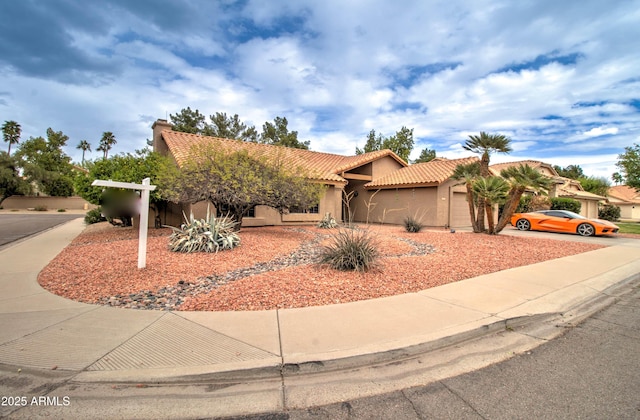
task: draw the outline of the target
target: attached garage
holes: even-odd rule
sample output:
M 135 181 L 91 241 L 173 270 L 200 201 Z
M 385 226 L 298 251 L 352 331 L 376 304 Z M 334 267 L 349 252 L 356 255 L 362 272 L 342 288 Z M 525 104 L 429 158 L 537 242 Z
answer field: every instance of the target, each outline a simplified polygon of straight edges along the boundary
M 471 226 L 468 203 L 467 200 L 466 193 L 456 192 L 452 192 L 452 200 L 450 209 L 451 211 L 451 227 L 466 227 Z

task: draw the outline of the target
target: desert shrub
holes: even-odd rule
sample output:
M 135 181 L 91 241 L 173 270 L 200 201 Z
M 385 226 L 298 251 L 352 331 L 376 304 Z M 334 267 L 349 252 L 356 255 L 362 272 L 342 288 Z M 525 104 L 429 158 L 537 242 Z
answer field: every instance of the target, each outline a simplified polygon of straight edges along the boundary
M 61 208 L 56 211 L 58 212 L 66 212 L 66 209 L 62 208 Z
M 207 211 L 207 217 L 204 219 L 195 219 L 192 213 L 188 219 L 184 214 L 185 221 L 180 228 L 170 227 L 174 230 L 169 239 L 169 250 L 176 252 L 183 252 L 187 253 L 196 252 L 217 252 L 221 250 L 228 250 L 240 245 L 240 239 L 236 231 L 237 222 L 228 216 L 216 217 Z
M 620 218 L 621 211 L 620 207 L 610 204 L 604 204 L 599 207 L 598 214 L 598 218 L 614 222 L 618 221 Z
M 90 210 L 85 214 L 84 218 L 84 222 L 89 225 L 96 223 L 104 222 L 106 220 L 102 214 L 102 209 L 99 207 L 92 210 Z
M 515 213 L 524 213 L 543 210 L 549 210 L 551 207 L 551 203 L 550 199 L 546 196 L 540 195 L 523 195 L 520 200 L 518 207 L 516 209 Z
M 420 231 L 423 227 L 423 224 L 415 218 L 411 216 L 407 216 L 404 220 L 404 225 L 405 229 L 407 232 L 416 233 Z
M 39 205 L 34 208 L 35 211 L 46 211 L 49 209 L 44 205 Z
M 343 271 L 357 271 L 361 272 L 369 270 L 374 266 L 379 254 L 373 239 L 367 231 L 351 229 L 343 229 L 333 236 L 331 243 L 323 248 L 320 258 L 321 264 L 326 264 L 335 269 Z
M 332 229 L 337 227 L 338 225 L 334 217 L 332 217 L 331 213 L 325 213 L 325 214 L 322 220 L 318 223 L 317 227 L 324 229 Z
M 89 225 L 101 222 L 106 221 L 102 214 L 102 211 L 100 207 L 98 207 L 87 212 L 84 219 L 85 224 Z
M 569 198 L 561 197 L 551 198 L 551 210 L 566 210 L 571 211 L 575 213 L 579 213 L 581 208 L 581 203 L 577 200 Z

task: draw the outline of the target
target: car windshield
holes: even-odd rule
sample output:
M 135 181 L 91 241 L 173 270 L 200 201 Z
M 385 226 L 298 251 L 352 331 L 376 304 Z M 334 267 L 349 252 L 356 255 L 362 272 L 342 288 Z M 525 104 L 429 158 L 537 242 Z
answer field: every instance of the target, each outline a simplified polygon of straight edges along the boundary
M 563 213 L 567 214 L 567 217 L 569 217 L 573 219 L 585 219 L 587 218 L 583 216 L 573 212 L 564 210 Z

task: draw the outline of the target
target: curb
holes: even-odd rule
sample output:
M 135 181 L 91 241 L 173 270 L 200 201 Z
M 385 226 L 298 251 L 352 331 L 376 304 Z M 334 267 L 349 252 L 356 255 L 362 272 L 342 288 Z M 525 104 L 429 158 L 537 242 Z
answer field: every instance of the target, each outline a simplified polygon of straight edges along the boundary
M 308 360 L 297 363 L 268 363 L 260 365 L 260 361 L 251 363 L 259 366 L 245 367 L 233 367 L 231 369 L 215 371 L 215 366 L 205 366 L 189 368 L 152 369 L 145 371 L 78 372 L 70 381 L 76 383 L 115 383 L 124 384 L 139 383 L 170 384 L 227 383 L 240 381 L 244 382 L 292 378 L 308 375 L 333 373 L 401 363 L 449 348 L 458 348 L 470 343 L 507 332 L 511 332 L 535 338 L 537 342 L 529 350 L 562 335 L 569 329 L 575 327 L 587 319 L 610 306 L 636 287 L 640 287 L 640 272 L 624 279 L 604 290 L 562 312 L 548 313 L 505 319 L 457 334 L 432 341 L 401 348 L 329 360 Z M 192 373 L 177 373 L 180 371 L 191 370 Z M 501 347 L 494 351 L 504 351 Z M 206 372 L 202 371 L 210 368 L 213 370 Z

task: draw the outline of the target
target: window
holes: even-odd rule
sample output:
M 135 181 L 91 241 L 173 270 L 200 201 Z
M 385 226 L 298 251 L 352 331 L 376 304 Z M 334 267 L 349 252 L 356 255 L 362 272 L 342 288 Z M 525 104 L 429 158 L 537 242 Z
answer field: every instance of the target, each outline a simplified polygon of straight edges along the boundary
M 319 206 L 318 204 L 314 206 L 306 209 L 302 209 L 298 207 L 293 207 L 289 208 L 289 213 L 301 213 L 318 214 L 319 212 Z

